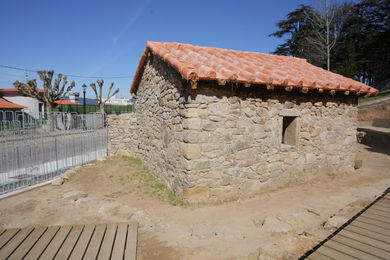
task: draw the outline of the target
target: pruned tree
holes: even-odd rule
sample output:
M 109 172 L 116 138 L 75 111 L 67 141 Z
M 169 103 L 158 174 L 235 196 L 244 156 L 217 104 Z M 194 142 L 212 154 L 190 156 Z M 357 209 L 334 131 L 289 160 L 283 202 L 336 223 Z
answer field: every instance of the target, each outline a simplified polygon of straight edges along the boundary
M 67 77 L 62 75 L 63 74 L 58 74 L 56 80 L 55 78 L 53 83 L 54 70 L 43 70 L 37 72 L 40 78 L 43 82 L 43 87 L 44 93 L 38 91 L 36 79 L 30 80 L 26 83 L 22 83 L 16 80 L 13 84 L 23 95 L 29 96 L 37 99 L 45 104 L 48 119 L 50 130 L 54 131 L 54 124 L 52 112 L 52 108 L 57 100 L 64 99 L 67 94 L 75 87 L 75 82 L 73 81 L 68 85 Z
M 97 80 L 98 90 L 95 83 L 91 83 L 90 86 L 93 90 L 96 96 L 97 102 L 98 100 L 99 109 L 101 113 L 104 113 L 104 107 L 107 101 L 119 92 L 119 88 L 117 88 L 112 94 L 111 92 L 114 85 L 114 82 L 111 82 L 110 86 L 108 90 L 107 98 L 104 98 L 103 95 L 103 88 L 104 80 L 103 79 Z

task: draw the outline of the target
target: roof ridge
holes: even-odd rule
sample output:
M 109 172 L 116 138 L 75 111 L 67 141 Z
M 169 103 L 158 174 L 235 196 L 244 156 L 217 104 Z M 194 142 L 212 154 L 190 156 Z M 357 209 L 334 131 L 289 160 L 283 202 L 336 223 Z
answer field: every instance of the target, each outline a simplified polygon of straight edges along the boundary
M 207 46 L 202 46 L 193 44 L 174 42 L 167 42 L 151 41 L 147 41 L 147 45 L 148 43 L 167 44 L 176 44 L 180 46 L 190 46 L 205 49 L 217 49 L 215 50 L 234 52 L 252 54 L 259 55 L 263 55 L 271 57 L 278 57 L 288 59 L 298 60 L 303 62 L 307 62 L 308 63 L 307 59 L 298 57 L 284 55 L 276 54 L 272 54 L 260 52 L 250 51 L 232 49 L 228 49 L 219 47 Z

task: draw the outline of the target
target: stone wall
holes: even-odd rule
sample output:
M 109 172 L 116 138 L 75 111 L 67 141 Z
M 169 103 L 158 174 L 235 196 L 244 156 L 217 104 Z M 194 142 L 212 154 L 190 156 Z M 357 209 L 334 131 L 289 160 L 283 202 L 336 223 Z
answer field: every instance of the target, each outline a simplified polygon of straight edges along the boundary
M 315 176 L 335 174 L 353 169 L 356 135 L 356 97 L 322 94 L 263 90 L 264 86 L 255 86 L 248 88 L 238 85 L 219 86 L 215 83 L 198 82 L 198 89 L 191 89 L 173 69 L 156 57 L 149 57 L 137 94 L 136 109 L 135 114 L 115 116 L 109 119 L 110 151 L 124 151 L 133 156 L 141 157 L 151 172 L 161 179 L 178 194 L 190 201 L 215 201 L 238 196 L 243 193 L 256 192 L 268 187 L 276 187 L 292 180 L 304 180 Z M 283 117 L 295 118 L 292 133 L 286 140 L 293 140 L 293 145 L 283 144 Z

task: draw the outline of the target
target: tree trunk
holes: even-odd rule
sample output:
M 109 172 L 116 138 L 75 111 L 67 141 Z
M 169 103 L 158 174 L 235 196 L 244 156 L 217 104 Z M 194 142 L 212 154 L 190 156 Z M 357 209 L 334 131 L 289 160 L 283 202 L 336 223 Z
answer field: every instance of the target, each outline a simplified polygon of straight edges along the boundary
M 54 131 L 54 122 L 52 110 L 52 107 L 50 103 L 47 103 L 46 106 L 46 110 L 48 121 L 49 129 L 50 131 Z
M 99 105 L 99 112 L 104 115 L 105 114 L 104 105 L 105 105 L 102 101 Z

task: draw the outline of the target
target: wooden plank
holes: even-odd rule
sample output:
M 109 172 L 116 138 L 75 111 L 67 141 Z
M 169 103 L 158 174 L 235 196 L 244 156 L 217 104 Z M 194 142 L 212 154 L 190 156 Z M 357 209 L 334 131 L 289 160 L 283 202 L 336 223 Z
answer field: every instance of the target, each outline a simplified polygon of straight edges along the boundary
M 362 216 L 370 218 L 376 220 L 384 222 L 388 224 L 390 224 L 390 222 L 388 218 L 380 216 L 373 214 L 371 214 L 366 212 L 364 213 L 360 216 L 360 217 Z
M 390 236 L 390 230 L 389 230 L 373 225 L 362 222 L 359 221 L 359 219 L 357 219 L 350 224 L 353 226 L 354 226 L 366 229 L 371 231 L 376 232 L 383 235 Z
M 343 244 L 333 240 L 328 240 L 324 245 L 328 247 L 336 250 L 343 253 L 356 258 L 363 260 L 381 260 L 381 258 L 375 256 L 354 248 Z
M 125 250 L 124 260 L 136 260 L 136 256 L 137 252 L 136 253 L 137 247 L 138 227 L 138 223 L 137 223 L 131 222 L 133 223 L 129 223 L 128 228 L 126 245 Z
M 128 227 L 128 224 L 126 223 L 119 223 L 118 226 L 115 240 L 114 247 L 113 247 L 111 259 L 123 259 L 124 255 L 126 239 Z
M 352 232 L 349 231 L 344 229 L 345 230 L 340 231 L 338 234 L 361 242 L 384 250 L 390 252 L 390 245 L 381 241 L 376 240 L 366 236 Z
M 68 259 L 79 238 L 81 233 L 83 230 L 84 226 L 82 225 L 78 225 L 73 227 L 68 236 L 64 242 L 60 249 L 55 257 L 55 259 Z
M 307 259 L 314 260 L 334 260 L 334 259 L 327 256 L 323 255 L 316 251 L 310 255 Z
M 113 247 L 114 242 L 117 229 L 117 224 L 112 224 L 112 223 L 107 225 L 106 231 L 99 251 L 98 260 L 109 260 L 110 258 Z
M 337 235 L 331 239 L 345 245 L 358 249 L 371 254 L 375 256 L 380 257 L 383 259 L 385 259 L 388 257 L 389 253 L 381 249 L 369 245 L 353 239 L 340 235 Z
M 0 238 L 1 236 L 6 230 L 5 228 L 4 230 L 4 228 L 0 226 Z
M 386 218 L 390 220 L 390 213 L 385 212 L 378 210 L 377 210 L 373 208 L 369 208 L 366 212 L 367 213 L 378 215 Z
M 11 255 L 27 237 L 31 234 L 34 229 L 33 227 L 29 227 L 31 228 L 26 228 L 22 229 L 14 236 L 12 238 L 0 251 L 0 259 L 5 259 Z
M 380 234 L 376 232 L 372 231 L 362 228 L 351 225 L 349 225 L 344 229 L 350 231 L 363 235 L 389 244 L 390 247 L 390 237 L 385 235 Z
M 390 203 L 385 203 L 381 201 L 379 201 L 376 203 L 374 204 L 385 208 L 386 208 L 390 209 Z
M 388 223 L 373 219 L 365 217 L 366 216 L 361 216 L 356 220 L 360 220 L 358 221 L 373 225 L 384 228 L 385 229 L 386 229 L 390 230 L 390 224 L 388 224 Z
M 9 229 L 2 233 L 2 234 L 0 238 L 0 249 L 6 245 L 10 239 L 11 240 L 20 230 L 21 229 Z
M 47 227 L 37 227 L 17 249 L 10 257 L 9 259 L 14 260 L 22 259 L 35 244 L 44 233 L 47 229 Z
M 85 226 L 74 248 L 70 257 L 69 256 L 69 260 L 78 260 L 82 259 L 85 253 L 90 241 L 95 229 L 95 225 L 91 224 L 89 225 L 85 225 Z
M 338 251 L 323 245 L 317 251 L 322 254 L 331 258 L 336 259 L 351 260 L 355 260 L 357 259 L 353 257 Z
M 38 259 L 39 257 L 49 244 L 60 228 L 59 226 L 51 226 L 53 227 L 49 227 L 43 235 L 34 246 L 28 253 L 25 257 L 25 259 Z
M 61 247 L 71 230 L 72 228 L 72 226 L 61 226 L 60 230 L 59 230 L 41 256 L 42 259 L 53 259 L 58 251 Z
M 376 205 L 371 206 L 371 208 L 377 210 L 382 211 L 388 213 L 390 213 L 390 208 L 383 207 L 379 205 L 375 204 Z
M 105 233 L 106 228 L 106 224 L 100 224 L 96 226 L 95 231 L 92 237 L 85 254 L 85 259 L 96 259 L 97 255 L 98 255 L 100 246 Z

